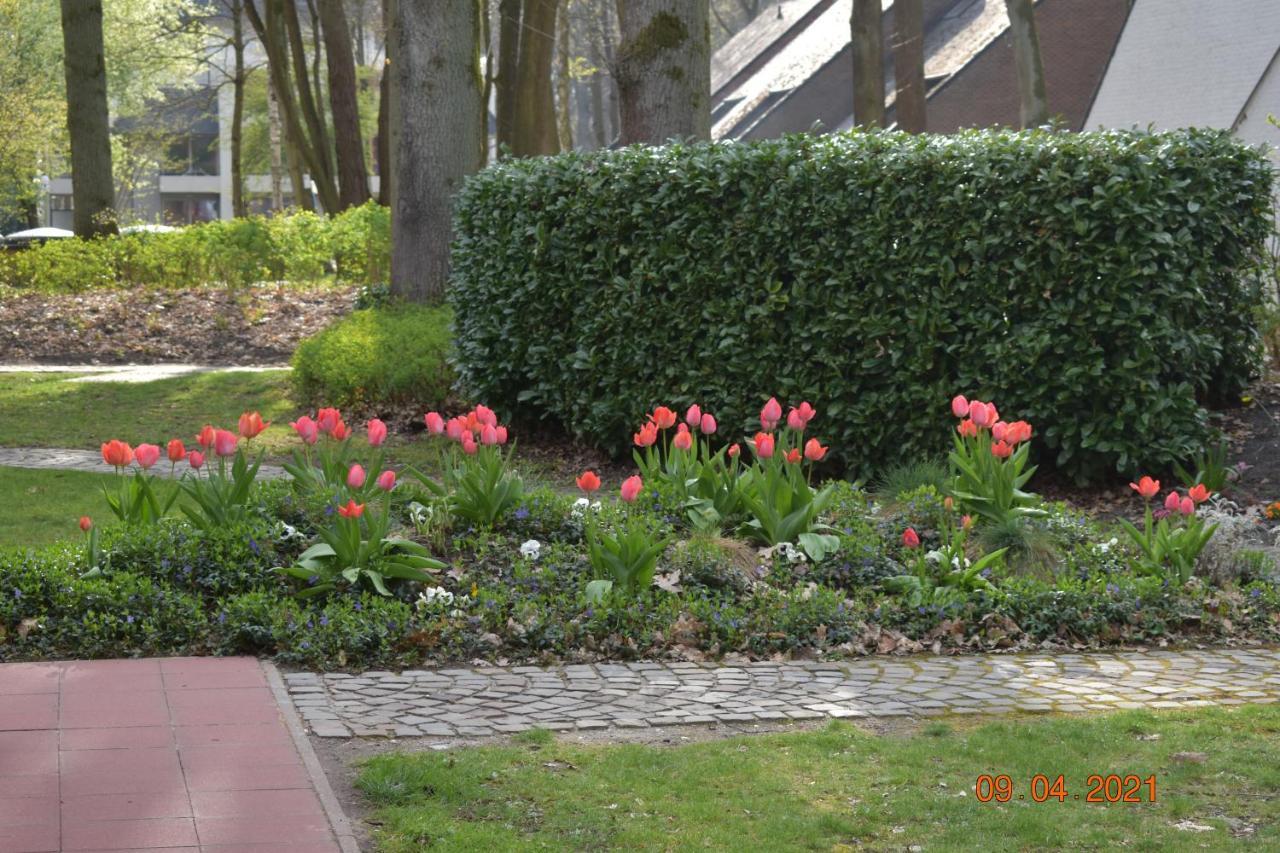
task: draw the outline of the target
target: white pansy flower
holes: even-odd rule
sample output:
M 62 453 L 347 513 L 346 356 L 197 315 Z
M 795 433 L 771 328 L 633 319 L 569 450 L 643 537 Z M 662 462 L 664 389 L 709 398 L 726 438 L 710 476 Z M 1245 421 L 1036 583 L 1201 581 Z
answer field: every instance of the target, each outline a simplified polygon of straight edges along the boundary
M 519 549 L 522 556 L 535 560 L 539 559 L 541 546 L 539 541 L 535 539 L 531 539 L 524 542 Z

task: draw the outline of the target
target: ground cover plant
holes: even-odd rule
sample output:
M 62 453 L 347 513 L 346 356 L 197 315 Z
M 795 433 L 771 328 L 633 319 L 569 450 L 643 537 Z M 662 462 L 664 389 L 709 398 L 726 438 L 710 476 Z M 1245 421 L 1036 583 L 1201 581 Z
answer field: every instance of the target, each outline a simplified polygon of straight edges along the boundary
M 631 435 L 637 470 L 622 477 L 581 470 L 570 490 L 550 487 L 519 467 L 518 433 L 483 404 L 460 413 L 427 412 L 414 462 L 396 455 L 388 425 L 325 407 L 291 419 L 253 410 L 219 420 L 198 418 L 166 437 L 152 424 L 141 443 L 106 437 L 99 505 L 65 515 L 70 540 L 41 549 L 24 542 L 0 553 L 0 658 L 117 654 L 254 653 L 313 668 L 387 667 L 479 658 L 536 661 L 677 656 L 692 659 L 842 656 L 881 652 L 1071 647 L 1280 637 L 1271 523 L 1212 494 L 1202 483 L 1144 505 L 1171 490 L 1146 476 L 1133 482 L 1133 516 L 1149 508 L 1151 527 L 1094 520 L 1026 490 L 1026 447 L 1039 433 L 1030 421 L 1003 420 L 994 402 L 940 398 L 934 412 L 957 435 L 957 449 L 940 476 L 898 478 L 905 491 L 879 499 L 847 481 L 821 481 L 821 464 L 837 445 L 825 437 L 822 406 L 769 398 L 748 434 L 729 432 L 709 408 L 656 406 Z M 262 460 L 285 458 L 286 478 L 266 482 L 256 475 Z M 84 535 L 74 529 L 80 515 L 90 516 Z M 156 473 L 177 475 L 178 491 Z
M 874 735 L 840 722 L 814 732 L 755 736 L 679 746 L 594 745 L 557 741 L 547 732 L 530 732 L 503 746 L 378 756 L 363 765 L 357 784 L 376 806 L 374 835 L 379 850 L 568 849 L 704 849 L 825 850 L 862 846 L 878 849 L 1057 849 L 1068 838 L 1074 846 L 1152 850 L 1276 846 L 1280 813 L 1271 792 L 1280 781 L 1280 711 L 1262 707 L 1150 713 L 1138 711 L 1091 717 L 935 722 L 900 734 Z M 1155 778 L 1154 802 L 1145 787 L 1139 802 L 1086 802 L 1094 774 Z M 980 775 L 1008 776 L 1014 793 L 1008 801 L 979 801 L 976 783 Z M 1045 773 L 1045 792 L 1061 774 L 1066 797 L 1033 802 L 1030 781 Z

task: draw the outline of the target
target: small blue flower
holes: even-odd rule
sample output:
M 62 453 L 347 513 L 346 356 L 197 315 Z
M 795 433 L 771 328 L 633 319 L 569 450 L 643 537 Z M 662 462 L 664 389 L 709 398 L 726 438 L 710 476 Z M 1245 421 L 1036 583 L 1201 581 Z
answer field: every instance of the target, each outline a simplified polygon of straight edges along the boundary
M 1258 588 L 1254 588 L 1250 594 L 1252 598 L 1257 598 L 1262 595 L 1262 591 Z
M 326 626 L 329 624 L 329 620 L 327 616 L 322 615 L 318 623 L 322 626 Z
M 260 547 L 258 544 L 251 536 L 248 541 L 249 546 L 255 555 L 262 553 Z
M 13 591 L 14 597 L 17 599 L 22 599 L 23 595 L 21 590 L 15 588 Z
M 1106 586 L 1106 591 L 1110 594 L 1115 595 L 1119 593 L 1119 587 L 1115 584 L 1109 582 Z
M 219 624 L 222 624 L 226 622 L 227 615 L 226 615 L 225 611 L 219 614 L 218 619 Z
M 130 624 L 134 623 L 135 619 L 136 618 L 132 615 L 127 615 L 126 618 L 126 623 Z
M 353 609 L 358 612 L 363 610 L 363 606 L 361 602 L 357 602 L 353 605 Z
M 305 641 L 304 641 L 300 643 L 300 648 L 305 650 L 309 648 L 310 646 L 309 642 Z
M 319 579 L 318 575 L 311 575 L 307 580 L 308 585 L 315 585 Z
M 514 513 L 514 518 L 517 520 L 522 520 L 527 519 L 530 515 L 529 510 L 523 506 L 518 507 Z

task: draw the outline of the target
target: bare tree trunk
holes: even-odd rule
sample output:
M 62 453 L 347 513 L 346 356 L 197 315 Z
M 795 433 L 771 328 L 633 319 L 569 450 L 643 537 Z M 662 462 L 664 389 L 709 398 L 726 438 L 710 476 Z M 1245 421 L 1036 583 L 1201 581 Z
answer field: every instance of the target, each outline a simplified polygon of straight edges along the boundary
M 479 168 L 484 140 L 479 7 L 477 0 L 399 0 L 393 70 L 399 91 L 416 95 L 399 99 L 398 108 L 402 130 L 397 143 L 395 204 L 392 217 L 392 292 L 418 302 L 439 300 L 444 296 L 449 270 L 449 248 L 452 237 L 452 202 L 465 177 Z
M 673 138 L 710 139 L 710 44 L 708 0 L 617 0 L 621 34 L 616 63 L 621 109 L 621 141 L 625 144 L 642 142 L 661 144 Z
M 395 0 L 382 0 L 382 7 L 384 38 L 384 61 L 380 81 L 380 90 L 377 145 L 376 149 L 379 180 L 379 204 L 392 207 L 392 180 L 393 170 L 391 154 L 392 137 L 391 108 L 393 75 L 391 66 L 395 13 Z
M 268 0 L 279 3 L 284 24 L 289 54 L 292 60 L 295 84 L 298 95 L 298 107 L 302 121 L 309 134 L 310 138 L 303 153 L 308 155 L 312 181 L 315 186 L 322 205 L 327 212 L 338 208 L 338 197 L 329 142 L 322 114 L 317 103 L 318 94 L 313 89 L 306 60 L 306 52 L 296 5 L 292 0 Z
M 591 76 L 590 85 L 590 99 L 591 127 L 595 149 L 600 149 L 606 147 L 607 139 L 605 107 L 603 93 L 602 70 L 598 69 Z
M 489 113 L 490 105 L 493 101 L 495 74 L 494 40 L 491 28 L 492 24 L 491 15 L 490 0 L 479 0 L 480 4 L 481 28 L 480 43 L 483 60 L 482 103 L 482 129 L 484 141 L 482 148 L 481 169 L 488 164 L 490 149 L 489 126 Z
M 75 234 L 84 238 L 117 232 L 114 216 L 114 196 L 106 74 L 104 56 L 101 0 L 61 0 L 61 20 L 64 48 L 64 71 L 66 83 L 67 123 L 70 140 Z
M 1006 0 L 1006 8 L 1010 23 L 1010 32 L 1013 43 L 1015 64 L 1020 100 L 1020 121 L 1023 128 L 1036 127 L 1047 123 L 1049 117 L 1042 59 L 1034 19 L 1033 0 Z
M 318 0 L 327 59 L 330 103 L 333 119 L 339 190 L 339 204 L 342 209 L 360 205 L 369 200 L 368 179 L 360 125 L 356 86 L 356 73 L 348 24 L 341 0 Z
M 600 0 L 602 9 L 601 24 L 601 46 L 606 67 L 610 70 L 605 94 L 607 103 L 606 112 L 608 119 L 610 145 L 621 136 L 620 99 L 617 78 L 617 60 L 615 48 L 616 30 L 614 15 L 614 0 Z
M 551 71 L 554 49 L 556 22 L 559 0 L 525 0 L 521 24 L 521 37 L 514 111 L 514 133 L 512 143 L 512 154 L 522 157 L 557 153 L 559 149 Z
M 883 63 L 883 39 L 880 0 L 853 0 L 851 23 L 853 67 L 853 102 L 855 123 L 867 127 L 883 127 L 885 123 L 885 87 Z
M 922 0 L 895 0 L 893 7 L 894 25 L 893 50 L 893 61 L 896 93 L 895 102 L 896 121 L 899 129 L 913 133 L 923 133 L 926 128 L 926 100 L 924 69 Z
M 271 175 L 272 207 L 273 213 L 279 213 L 283 208 L 282 174 L 283 162 L 281 139 L 281 127 L 278 103 L 274 85 L 268 81 L 268 108 L 269 138 L 271 158 Z M 295 194 L 301 190 L 301 186 L 294 186 Z
M 518 87 L 522 5 L 521 0 L 499 0 L 499 30 L 498 67 L 496 81 L 496 139 L 500 152 L 503 147 L 514 147 L 516 96 Z
M 232 46 L 234 58 L 233 85 L 233 109 L 230 135 L 231 149 L 230 153 L 232 194 L 232 212 L 235 217 L 244 217 L 247 213 L 244 192 L 242 145 L 245 85 L 243 10 L 243 0 L 232 0 L 230 11 L 232 18 Z
M 566 9 L 558 18 L 557 25 L 556 54 L 557 63 L 556 96 L 558 110 L 557 117 L 558 140 L 560 149 L 566 151 L 573 149 L 572 121 L 571 115 L 572 109 L 571 101 L 572 85 L 570 74 L 570 30 L 568 13 Z

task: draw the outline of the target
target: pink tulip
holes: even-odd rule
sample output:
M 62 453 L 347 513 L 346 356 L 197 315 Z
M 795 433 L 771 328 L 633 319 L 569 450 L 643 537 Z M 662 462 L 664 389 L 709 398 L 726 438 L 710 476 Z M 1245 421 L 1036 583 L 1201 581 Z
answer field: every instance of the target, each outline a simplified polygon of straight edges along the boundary
M 186 457 L 186 450 L 183 442 L 176 438 L 169 441 L 167 447 L 167 456 L 170 461 L 175 464 Z
M 1183 497 L 1180 502 L 1179 509 L 1184 516 L 1191 516 L 1195 511 L 1195 503 L 1191 497 Z
M 462 420 L 456 417 L 449 420 L 445 428 L 446 433 L 449 438 L 453 440 L 461 441 L 464 433 L 464 424 Z
M 997 441 L 991 445 L 991 451 L 992 455 L 998 458 L 1005 459 L 1009 457 L 1012 453 L 1012 448 L 1006 441 Z
M 718 426 L 716 421 L 712 414 L 708 413 L 703 413 L 701 417 L 699 427 L 700 432 L 705 435 L 711 435 L 716 433 Z
M 348 426 L 340 419 L 329 432 L 330 437 L 338 441 L 342 441 L 348 438 L 351 432 Z
M 702 412 L 699 405 L 693 404 L 687 410 L 685 418 L 686 424 L 692 429 L 699 429 L 702 419 Z
M 215 453 L 220 456 L 226 457 L 232 455 L 236 452 L 236 448 L 239 438 L 236 434 L 227 430 L 219 429 L 215 431 L 214 444 Z
M 367 426 L 368 432 L 368 441 L 371 447 L 376 447 L 381 446 L 386 440 L 388 431 L 384 422 L 376 418 L 369 421 Z
M 478 446 L 469 432 L 464 432 L 461 443 L 464 453 L 468 455 L 475 455 L 478 450 Z
M 346 484 L 353 489 L 358 489 L 362 487 L 366 480 L 366 473 L 360 464 L 353 464 L 350 468 L 346 480 Z
M 920 539 L 916 531 L 912 527 L 907 527 L 902 536 L 902 541 L 905 547 L 912 549 L 917 549 L 920 545 Z
M 306 444 L 313 445 L 317 442 L 319 435 L 319 424 L 308 416 L 304 415 L 290 424 L 300 439 Z
M 241 415 L 238 422 L 239 434 L 246 439 L 252 439 L 261 433 L 269 426 L 270 422 L 264 422 L 261 417 L 260 412 L 246 412 Z
M 966 417 L 970 412 L 970 405 L 968 400 L 962 395 L 956 395 L 951 402 L 951 409 L 955 417 L 960 418 Z
M 982 402 L 975 401 L 970 404 L 969 412 L 969 416 L 974 424 L 981 429 L 992 425 L 996 419 L 994 416 L 994 408 Z
M 683 450 L 689 450 L 693 444 L 693 437 L 689 430 L 687 425 L 683 423 L 679 425 L 678 431 L 673 441 L 674 446 L 678 449 Z
M 771 397 L 761 410 L 760 416 L 760 420 L 762 428 L 765 432 L 775 429 L 782 416 L 782 409 L 776 398 Z
M 816 411 L 809 402 L 804 401 L 795 410 L 803 420 L 806 426 L 816 415 Z
M 622 500 L 629 503 L 634 501 L 644 486 L 641 477 L 637 475 L 633 475 L 622 483 L 620 492 Z
M 798 409 L 792 408 L 787 417 L 787 427 L 795 431 L 803 431 L 806 425 L 806 421 Z
M 396 483 L 396 473 L 392 470 L 386 470 L 379 475 L 376 481 L 377 487 L 383 491 L 388 492 L 392 490 Z
M 1002 421 L 999 421 L 992 425 L 992 437 L 998 442 L 1002 442 L 1006 441 L 1009 435 L 1009 425 Z
M 792 448 L 786 453 L 785 458 L 788 463 L 794 464 L 799 463 L 802 457 L 802 453 L 800 448 Z
M 508 440 L 508 430 L 506 426 L 500 425 L 496 427 L 497 445 L 505 445 Z
M 1175 512 L 1179 511 L 1181 502 L 1179 496 L 1175 491 L 1171 491 L 1166 498 L 1164 505 L 1165 509 L 1170 512 Z
M 775 441 L 774 436 L 766 432 L 759 432 L 755 437 L 755 451 L 758 458 L 767 459 L 773 456 L 775 448 Z
M 440 414 L 434 411 L 426 413 L 424 420 L 426 427 L 431 434 L 438 435 L 443 434 L 445 430 L 445 424 L 444 420 Z
M 656 442 L 658 434 L 658 427 L 656 422 L 650 421 L 642 425 L 639 431 L 633 435 L 633 441 L 636 446 L 642 448 L 651 446 Z
M 197 470 L 197 471 L 203 466 L 205 459 L 204 454 L 198 451 L 193 451 L 188 454 L 187 459 L 192 469 Z
M 497 430 L 492 424 L 484 424 L 481 430 L 480 435 L 481 443 L 487 446 L 497 445 L 498 441 L 498 435 Z
M 734 443 L 728 448 L 727 453 L 728 457 L 736 459 L 739 455 L 740 451 L 740 447 L 738 443 Z
M 212 447 L 214 443 L 216 432 L 215 428 L 211 425 L 205 425 L 197 436 L 195 441 L 206 451 Z
M 967 418 L 958 425 L 957 430 L 962 437 L 975 437 L 978 433 L 978 428 L 975 422 L 971 418 Z
M 154 465 L 159 459 L 161 454 L 161 450 L 157 445 L 151 444 L 139 444 L 135 449 L 135 460 L 139 467 L 143 469 L 148 469 Z
M 79 520 L 79 526 L 82 531 L 87 533 L 92 527 L 92 519 L 88 516 L 82 516 Z
M 497 417 L 493 410 L 483 405 L 477 405 L 475 409 L 475 415 L 478 422 L 482 425 L 497 426 Z
M 330 407 L 320 409 L 317 414 L 316 421 L 321 432 L 327 433 L 331 433 L 341 421 L 341 416 L 338 409 Z
M 825 456 L 829 448 L 824 446 L 821 446 L 816 438 L 810 438 L 806 443 L 804 449 L 805 458 L 810 461 L 821 461 Z

